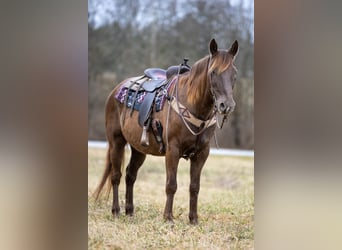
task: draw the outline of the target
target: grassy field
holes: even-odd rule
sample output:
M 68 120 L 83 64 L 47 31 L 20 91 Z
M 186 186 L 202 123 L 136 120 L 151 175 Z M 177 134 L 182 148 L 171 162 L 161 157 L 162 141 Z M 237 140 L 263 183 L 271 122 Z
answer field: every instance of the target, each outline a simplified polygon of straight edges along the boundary
M 124 172 L 120 187 L 120 201 L 122 214 L 119 218 L 113 219 L 111 213 L 111 198 L 107 199 L 103 196 L 96 204 L 91 195 L 99 181 L 104 167 L 105 149 L 88 149 L 88 249 L 254 249 L 254 158 L 246 158 L 215 156 L 210 156 L 202 172 L 201 185 L 198 205 L 199 225 L 193 226 L 189 224 L 188 215 L 189 194 L 188 190 L 189 182 L 189 162 L 181 159 L 178 170 L 178 189 L 175 196 L 174 205 L 175 224 L 164 223 L 162 215 L 166 199 L 165 190 L 165 175 L 164 158 L 148 156 L 143 166 L 139 171 L 134 193 L 135 213 L 134 217 L 125 217 L 124 212 L 125 187 L 124 180 Z M 129 152 L 126 152 L 126 159 L 124 163 L 128 163 Z

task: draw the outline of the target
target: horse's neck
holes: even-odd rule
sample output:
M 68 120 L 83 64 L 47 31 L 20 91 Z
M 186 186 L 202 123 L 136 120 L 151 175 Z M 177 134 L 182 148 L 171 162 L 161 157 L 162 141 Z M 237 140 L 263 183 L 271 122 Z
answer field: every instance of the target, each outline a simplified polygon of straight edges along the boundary
M 209 119 L 212 114 L 213 108 L 213 101 L 209 84 L 206 84 L 207 88 L 202 97 L 197 99 L 195 103 L 190 103 L 187 95 L 189 86 L 189 82 L 185 82 L 185 84 L 183 86 L 184 89 L 179 94 L 180 101 L 186 105 L 190 112 L 198 118 L 204 120 L 205 120 Z M 206 79 L 197 79 L 195 80 L 202 81 L 207 81 L 207 75 L 205 75 Z M 185 80 L 185 81 L 189 80 L 188 76 Z

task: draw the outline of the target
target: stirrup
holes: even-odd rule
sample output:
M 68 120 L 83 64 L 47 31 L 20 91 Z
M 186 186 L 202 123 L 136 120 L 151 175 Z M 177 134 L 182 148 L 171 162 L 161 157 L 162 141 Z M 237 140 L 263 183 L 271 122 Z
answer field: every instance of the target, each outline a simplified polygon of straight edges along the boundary
M 140 143 L 141 145 L 146 147 L 149 146 L 149 142 L 148 131 L 147 133 L 148 128 L 147 125 L 144 125 L 141 139 Z
M 159 153 L 165 153 L 165 148 L 162 137 L 163 132 L 163 128 L 161 122 L 158 120 L 153 120 L 152 123 L 152 127 L 154 135 L 156 140 L 159 145 Z

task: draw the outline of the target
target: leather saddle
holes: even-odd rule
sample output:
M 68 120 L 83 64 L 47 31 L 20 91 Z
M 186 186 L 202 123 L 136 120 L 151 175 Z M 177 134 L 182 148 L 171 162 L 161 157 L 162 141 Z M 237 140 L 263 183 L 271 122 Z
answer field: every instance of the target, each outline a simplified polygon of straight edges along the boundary
M 183 63 L 179 66 L 171 66 L 166 70 L 159 68 L 149 68 L 144 71 L 144 75 L 137 77 L 132 78 L 123 85 L 128 89 L 135 91 L 135 93 L 131 107 L 131 115 L 137 98 L 138 92 L 145 91 L 146 93 L 138 111 L 138 123 L 143 129 L 141 140 L 141 145 L 145 146 L 149 146 L 148 131 L 152 124 L 153 131 L 157 141 L 160 146 L 159 152 L 164 152 L 164 146 L 162 140 L 162 125 L 160 121 L 153 120 L 152 115 L 153 109 L 152 107 L 155 100 L 157 94 L 162 87 L 168 85 L 172 80 L 173 76 L 178 74 L 182 74 L 190 70 L 190 68 L 187 64 L 188 59 L 185 58 Z
M 156 68 L 149 68 L 144 71 L 144 76 L 148 78 L 148 80 L 144 81 L 140 86 L 141 89 L 147 92 L 142 103 L 140 107 L 138 118 L 138 122 L 141 127 L 144 127 L 148 121 L 152 110 L 152 106 L 158 89 L 165 85 L 167 82 L 166 76 L 166 72 L 164 69 Z
M 187 64 L 188 59 L 184 59 L 184 63 L 179 66 L 171 66 L 166 70 L 159 68 L 149 68 L 144 71 L 144 75 L 136 78 L 131 79 L 129 88 L 137 92 L 142 91 L 146 91 L 147 93 L 145 96 L 143 101 L 140 106 L 138 118 L 138 122 L 141 127 L 148 126 L 149 120 L 152 110 L 152 106 L 157 92 L 161 87 L 166 85 L 171 79 L 174 75 L 178 74 L 182 74 L 190 70 L 190 68 Z M 134 104 L 133 102 L 132 109 L 133 109 Z
M 140 87 L 146 91 L 148 92 L 152 92 L 164 85 L 166 82 L 166 71 L 162 69 L 158 68 L 149 68 L 144 71 L 145 76 L 149 79 L 148 80 L 142 83 Z

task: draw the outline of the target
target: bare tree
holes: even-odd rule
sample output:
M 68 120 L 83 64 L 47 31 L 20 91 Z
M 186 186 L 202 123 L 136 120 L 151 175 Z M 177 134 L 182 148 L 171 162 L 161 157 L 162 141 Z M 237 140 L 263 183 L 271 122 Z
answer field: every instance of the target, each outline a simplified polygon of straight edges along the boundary
M 89 0 L 88 19 L 88 47 L 89 115 L 89 137 L 93 139 L 104 139 L 103 104 L 109 91 L 115 84 L 128 77 L 141 74 L 146 67 L 159 67 L 166 68 L 171 65 L 179 64 L 185 56 L 190 58 L 190 65 L 208 53 L 208 42 L 213 36 L 219 43 L 219 47 L 227 47 L 236 38 L 239 42 L 240 48 L 236 63 L 239 70 L 238 84 L 235 89 L 236 93 L 237 107 L 224 130 L 218 132 L 219 142 L 222 147 L 229 147 L 252 148 L 254 143 L 253 122 L 254 113 L 253 104 L 254 90 L 253 86 L 254 68 L 253 58 L 254 54 L 253 13 L 253 5 L 239 4 L 232 4 L 226 0 L 207 1 L 203 0 L 180 0 L 172 1 L 150 0 Z M 111 81 L 109 75 L 115 76 Z

